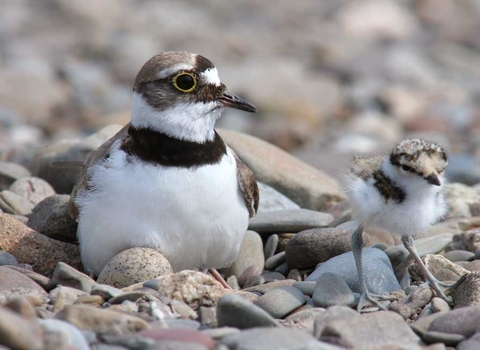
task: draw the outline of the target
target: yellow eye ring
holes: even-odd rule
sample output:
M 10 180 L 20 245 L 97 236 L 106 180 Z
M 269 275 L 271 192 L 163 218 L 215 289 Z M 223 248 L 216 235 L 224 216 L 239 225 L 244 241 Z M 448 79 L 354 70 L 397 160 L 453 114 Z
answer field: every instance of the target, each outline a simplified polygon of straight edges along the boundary
M 178 90 L 182 92 L 187 93 L 192 92 L 197 86 L 197 79 L 194 74 L 187 72 L 179 72 L 178 74 L 173 77 L 173 86 Z

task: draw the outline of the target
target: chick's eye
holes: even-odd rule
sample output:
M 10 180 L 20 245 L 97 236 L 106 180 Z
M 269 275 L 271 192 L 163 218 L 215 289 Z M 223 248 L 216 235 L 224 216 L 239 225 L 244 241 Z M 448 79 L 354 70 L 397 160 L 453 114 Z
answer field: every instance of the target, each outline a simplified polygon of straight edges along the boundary
M 182 92 L 183 92 L 187 93 L 192 91 L 196 88 L 197 84 L 197 80 L 196 78 L 193 74 L 186 72 L 182 72 L 178 74 L 173 78 L 173 84 L 176 89 Z
M 407 165 L 403 165 L 401 166 L 404 171 L 410 171 L 413 169 L 409 166 Z

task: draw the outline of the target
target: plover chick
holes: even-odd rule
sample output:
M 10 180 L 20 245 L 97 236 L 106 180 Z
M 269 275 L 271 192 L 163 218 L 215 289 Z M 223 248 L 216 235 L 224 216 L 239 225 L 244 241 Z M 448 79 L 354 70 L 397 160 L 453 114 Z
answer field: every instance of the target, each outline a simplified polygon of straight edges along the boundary
M 388 157 L 354 157 L 347 178 L 346 190 L 354 219 L 360 224 L 352 236 L 352 248 L 357 268 L 361 293 L 357 309 L 361 310 L 365 301 L 368 300 L 380 308 L 385 309 L 377 300 L 382 300 L 382 297 L 370 294 L 366 285 L 364 272 L 362 266 L 362 249 L 363 245 L 362 232 L 364 227 L 373 226 L 386 229 L 390 233 L 400 235 L 404 246 L 415 260 L 421 269 L 427 281 L 438 296 L 449 302 L 451 301 L 444 293 L 440 286 L 445 286 L 435 279 L 423 263 L 415 247 L 413 236 L 426 232 L 430 226 L 442 219 L 447 214 L 447 207 L 442 190 L 444 170 L 448 162 L 447 155 L 443 148 L 434 143 L 419 139 L 408 139 L 399 143 Z
M 133 89 L 131 122 L 93 153 L 87 159 L 71 195 L 70 214 L 78 220 L 78 235 L 82 261 L 87 271 L 93 275 L 98 275 L 111 258 L 123 250 L 134 247 L 148 247 L 156 249 L 168 259 L 174 270 L 220 268 L 230 265 L 236 258 L 251 216 L 258 210 L 258 187 L 252 172 L 225 143 L 214 129 L 214 124 L 226 107 L 252 112 L 256 112 L 256 107 L 230 92 L 219 79 L 215 66 L 206 58 L 200 55 L 186 52 L 165 52 L 149 59 L 137 74 Z

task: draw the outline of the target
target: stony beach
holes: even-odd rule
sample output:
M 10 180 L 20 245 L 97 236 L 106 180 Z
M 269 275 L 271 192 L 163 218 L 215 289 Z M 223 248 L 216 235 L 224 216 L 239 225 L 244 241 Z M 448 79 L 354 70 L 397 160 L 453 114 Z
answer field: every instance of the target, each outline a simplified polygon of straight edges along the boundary
M 41 2 L 0 0 L 0 255 L 0 349 L 52 350 L 73 349 L 120 350 L 152 349 L 219 350 L 448 349 L 471 350 L 480 348 L 480 141 L 480 84 L 480 7 L 475 1 L 451 2 L 446 0 L 330 2 L 277 2 L 275 10 L 268 2 L 104 1 L 45 0 Z M 151 56 L 166 49 L 196 51 L 214 60 L 223 83 L 257 105 L 259 112 L 252 116 L 229 110 L 217 124 L 219 134 L 254 172 L 261 188 L 259 213 L 251 221 L 234 265 L 220 271 L 231 288 L 227 289 L 203 271 L 184 270 L 176 273 L 160 252 L 147 248 L 131 248 L 114 257 L 95 280 L 83 272 L 76 234 L 77 223 L 69 216 L 68 198 L 85 158 L 128 122 L 132 82 L 141 65 Z M 450 211 L 444 220 L 416 239 L 417 248 L 426 266 L 439 281 L 461 284 L 449 291 L 454 306 L 435 296 L 398 236 L 376 229 L 365 230 L 364 263 L 370 292 L 390 295 L 395 300 L 383 302 L 388 311 L 368 306 L 360 315 L 355 307 L 359 297 L 358 279 L 349 240 L 354 228 L 342 188 L 342 174 L 352 154 L 386 154 L 396 141 L 413 136 L 434 140 L 446 148 L 450 157 L 445 192 Z

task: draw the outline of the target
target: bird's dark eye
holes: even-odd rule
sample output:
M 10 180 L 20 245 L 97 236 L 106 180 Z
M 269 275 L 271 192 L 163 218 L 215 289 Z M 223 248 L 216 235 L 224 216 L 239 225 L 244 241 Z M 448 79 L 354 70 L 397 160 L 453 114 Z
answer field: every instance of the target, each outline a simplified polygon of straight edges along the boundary
M 176 89 L 182 92 L 187 93 L 192 92 L 197 86 L 197 81 L 196 77 L 192 73 L 186 72 L 180 72 L 180 73 L 173 77 L 173 84 Z
M 401 166 L 404 171 L 411 171 L 412 169 L 413 168 L 407 165 L 402 164 L 404 165 Z

